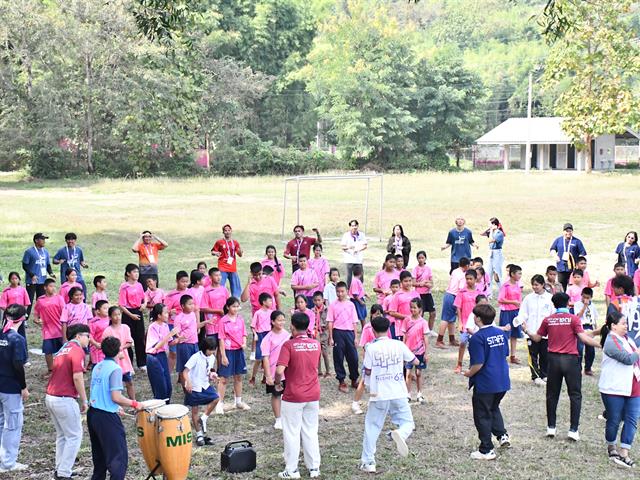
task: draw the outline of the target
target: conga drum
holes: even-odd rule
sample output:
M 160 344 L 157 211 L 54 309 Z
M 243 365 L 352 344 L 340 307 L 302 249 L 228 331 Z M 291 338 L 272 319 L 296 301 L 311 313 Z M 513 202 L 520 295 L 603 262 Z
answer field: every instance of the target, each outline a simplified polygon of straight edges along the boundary
M 158 461 L 155 422 L 155 410 L 167 404 L 164 401 L 155 399 L 141 402 L 144 408 L 137 413 L 136 427 L 138 442 L 147 466 L 150 472 L 154 471 L 157 465 Z M 162 473 L 161 468 L 157 468 L 154 473 Z
M 185 480 L 188 474 L 192 451 L 192 432 L 189 414 L 189 408 L 183 405 L 171 404 L 160 407 L 156 410 L 157 448 L 158 455 L 166 480 Z

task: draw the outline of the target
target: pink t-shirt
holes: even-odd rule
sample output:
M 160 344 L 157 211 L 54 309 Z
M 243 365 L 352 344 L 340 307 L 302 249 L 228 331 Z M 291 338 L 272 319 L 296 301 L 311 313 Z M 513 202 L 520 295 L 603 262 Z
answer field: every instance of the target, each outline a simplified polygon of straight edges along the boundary
M 260 308 L 253 315 L 251 325 L 255 332 L 260 333 L 266 332 L 270 331 L 271 327 L 271 313 L 275 310 L 271 309 Z
M 230 295 L 226 287 L 220 285 L 216 287 L 208 287 L 205 291 L 202 300 L 201 307 L 222 311 L 226 302 Z M 221 316 L 220 314 L 209 313 L 205 313 L 205 320 L 212 320 L 212 322 L 205 325 L 205 331 L 206 335 L 213 335 L 218 333 L 218 323 Z
M 63 310 L 60 318 L 60 322 L 67 325 L 67 327 L 78 324 L 88 325 L 93 316 L 90 308 L 87 304 L 83 303 L 76 304 L 72 303 L 67 303 Z
M 368 323 L 363 327 L 360 339 L 359 346 L 364 347 L 370 343 L 376 338 L 375 333 L 370 323 Z M 391 334 L 390 330 L 387 330 L 387 337 L 391 339 Z
M 387 272 L 386 270 L 382 270 L 377 272 L 374 278 L 373 284 L 374 288 L 385 290 L 390 290 L 390 285 L 391 281 L 395 279 L 399 279 L 399 272 L 395 269 L 391 272 Z M 379 304 L 383 304 L 384 299 L 387 297 L 384 293 L 377 293 L 377 299 Z
M 200 307 L 202 303 L 202 300 L 205 290 L 204 286 L 195 286 L 187 289 L 187 294 L 193 298 L 194 304 L 196 311 L 199 311 Z
M 457 295 L 460 289 L 466 285 L 465 276 L 465 272 L 460 268 L 455 268 L 451 273 L 448 286 L 446 292 L 453 295 Z
M 42 322 L 42 334 L 43 340 L 53 339 L 62 337 L 62 329 L 60 319 L 65 306 L 65 302 L 61 296 L 57 294 L 49 297 L 45 295 L 39 297 L 35 303 L 34 310 Z
M 281 280 L 284 275 L 284 266 L 279 261 L 277 266 L 276 261 L 268 259 L 269 258 L 265 258 L 260 262 L 263 268 L 266 266 L 270 266 L 273 270 L 272 278 L 274 279 L 277 285 L 280 285 Z M 277 268 L 279 265 L 280 271 L 278 272 Z
M 321 257 L 317 259 L 315 258 L 308 258 L 308 264 L 309 268 L 315 272 L 318 279 L 319 285 L 314 291 L 318 291 L 322 292 L 324 290 L 325 282 L 330 270 L 330 266 L 327 259 Z
M 569 285 L 567 288 L 566 293 L 569 297 L 569 300 L 571 304 L 575 304 L 577 302 L 581 300 L 582 291 L 584 287 L 582 285 L 578 286 L 574 284 L 575 285 Z
M 133 283 L 123 282 L 120 287 L 118 304 L 128 309 L 136 309 L 140 308 L 145 298 L 144 290 L 141 284 L 137 282 Z
M 583 288 L 585 287 L 589 287 L 593 284 L 591 284 L 589 272 L 585 269 L 583 272 L 582 284 Z M 571 273 L 568 284 L 573 286 L 574 282 L 574 275 L 572 274 Z
M 151 310 L 155 305 L 164 303 L 165 294 L 164 290 L 160 289 L 161 288 L 156 288 L 156 290 L 152 291 L 149 288 L 145 293 L 145 298 L 147 309 Z
M 170 333 L 170 329 L 167 323 L 159 323 L 154 321 L 149 325 L 146 338 L 146 353 L 151 354 L 166 352 L 169 350 L 169 344 L 168 342 L 163 346 L 159 348 L 154 347 L 164 338 Z
M 614 277 L 610 278 L 607 280 L 604 292 L 605 297 L 608 297 L 609 299 L 614 296 L 614 294 L 612 286 L 612 281 Z M 634 275 L 634 284 L 635 282 L 635 273 Z
M 220 319 L 219 326 L 219 340 L 223 343 L 225 350 L 239 350 L 243 349 L 246 335 L 246 329 L 244 320 L 241 315 L 236 315 L 236 317 L 230 317 L 229 315 L 225 315 Z
M 498 302 L 500 306 L 500 311 L 510 311 L 519 310 L 519 306 L 511 304 L 505 304 L 499 303 L 503 300 L 519 301 L 520 303 L 522 300 L 522 291 L 519 285 L 515 284 L 511 284 L 511 281 L 506 281 L 500 288 L 498 298 Z
M 400 327 L 396 328 L 396 334 L 403 330 L 402 323 L 407 320 L 411 316 L 410 307 L 410 303 L 413 298 L 420 298 L 416 290 L 412 290 L 408 291 L 400 290 L 393 297 L 389 306 L 389 311 L 404 315 L 405 319 L 401 320 L 396 318 L 394 324 L 400 324 Z
M 205 289 L 211 286 L 212 282 L 211 277 L 205 274 L 205 275 L 202 280 L 202 285 Z
M 365 293 L 364 287 L 361 280 L 353 276 L 349 290 L 349 296 L 352 298 L 362 299 L 364 297 Z
M 123 375 L 127 373 L 133 372 L 132 363 L 125 345 L 128 343 L 133 343 L 133 341 L 129 327 L 124 324 L 120 324 L 117 328 L 112 325 L 108 326 L 103 332 L 103 338 L 112 337 L 118 338 L 121 343 L 121 354 L 116 359 L 122 370 Z
M 294 286 L 312 285 L 314 284 L 319 285 L 320 282 L 316 273 L 313 269 L 309 268 L 304 269 L 306 270 L 299 269 L 294 272 L 291 279 L 291 285 Z M 316 287 L 306 290 L 296 290 L 296 295 L 301 294 L 299 295 L 311 296 L 316 290 L 317 292 L 318 287 Z
M 460 325 L 461 331 L 464 331 L 464 324 L 469 315 L 472 311 L 476 304 L 476 297 L 481 294 L 478 290 L 474 290 L 470 291 L 465 287 L 459 291 L 454 302 L 454 306 L 461 309 L 461 314 L 459 317 L 460 321 Z
M 426 264 L 423 266 L 419 265 L 413 268 L 413 276 L 416 282 L 420 283 L 432 280 L 432 271 L 430 267 Z M 416 287 L 416 291 L 420 294 L 426 294 L 431 293 L 431 287 Z
M 64 299 L 65 303 L 70 303 L 69 292 L 73 287 L 80 288 L 82 291 L 82 286 L 80 283 L 76 282 L 66 282 L 62 284 L 60 288 L 59 293 L 62 297 Z M 83 302 L 84 300 L 84 294 L 83 296 Z
M 640 294 L 640 268 L 636 270 L 635 274 L 634 272 L 633 281 L 637 292 Z
M 173 326 L 179 328 L 180 336 L 185 337 L 184 343 L 194 344 L 198 344 L 198 323 L 195 312 L 187 313 L 182 312 L 176 316 Z
M 92 293 L 91 304 L 94 309 L 96 308 L 96 303 L 101 300 L 108 301 L 108 296 L 106 291 L 101 292 L 96 291 Z
M 333 323 L 333 328 L 340 330 L 354 331 L 354 325 L 359 322 L 355 307 L 351 301 L 347 299 L 344 301 L 337 300 L 330 305 L 328 309 L 327 318 L 327 323 Z
M 14 288 L 9 287 L 4 289 L 0 298 L 0 308 L 5 309 L 8 305 L 17 304 L 26 307 L 32 304 L 31 303 L 27 290 L 23 286 L 19 286 Z
M 289 332 L 283 329 L 280 333 L 269 332 L 263 339 L 260 346 L 261 350 L 263 356 L 268 356 L 269 360 L 270 372 L 273 379 L 275 375 L 276 368 L 281 349 L 285 342 L 289 340 L 291 336 Z
M 90 320 L 89 325 L 91 338 L 95 341 L 99 343 L 102 341 L 103 335 L 104 330 L 109 326 L 110 321 L 109 317 L 95 317 Z M 101 349 L 92 345 L 90 347 L 90 356 L 92 364 L 96 364 L 104 359 L 105 357 Z
M 259 297 L 261 293 L 267 293 L 271 295 L 275 304 L 275 296 L 279 289 L 277 284 L 273 277 L 263 276 L 258 282 L 254 279 L 251 280 L 249 286 L 249 298 L 252 310 L 252 314 L 261 308 L 259 301 Z
M 175 313 L 170 313 L 169 323 L 174 325 L 174 320 L 176 316 L 182 312 L 182 308 L 180 304 L 180 300 L 182 296 L 187 294 L 187 289 L 181 290 L 174 289 L 166 294 L 164 299 L 164 303 L 170 312 L 175 309 Z
M 408 346 L 415 355 L 420 355 L 426 353 L 426 347 L 424 339 L 424 336 L 430 332 L 427 321 L 422 318 L 415 319 L 413 318 L 408 318 L 403 329 L 403 333 L 406 345 Z
M 398 292 L 394 293 L 396 294 L 391 294 L 385 297 L 383 300 L 382 304 L 384 312 L 389 312 L 390 310 L 391 303 L 392 303 L 395 296 Z M 391 324 L 395 324 L 395 320 L 393 317 L 389 317 L 389 320 Z

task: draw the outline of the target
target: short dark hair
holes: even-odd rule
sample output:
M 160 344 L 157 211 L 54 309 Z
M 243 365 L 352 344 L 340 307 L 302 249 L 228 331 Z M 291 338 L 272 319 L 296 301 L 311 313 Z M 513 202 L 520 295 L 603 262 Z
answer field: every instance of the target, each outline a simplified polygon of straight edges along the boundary
M 51 278 L 47 278 L 44 282 L 44 285 L 45 287 L 51 284 L 55 284 L 56 282 L 55 280 Z
M 13 321 L 17 321 L 21 319 L 23 320 L 26 315 L 26 308 L 22 305 L 14 303 L 7 306 L 5 312 L 5 319 Z
M 275 310 L 271 312 L 270 317 L 270 321 L 273 322 L 280 316 L 283 316 L 284 318 L 284 314 L 282 311 L 278 310 Z
M 473 264 L 474 263 L 479 263 L 483 265 L 484 263 L 483 259 L 480 257 L 476 257 L 472 259 Z
M 120 307 L 116 305 L 112 306 L 111 306 L 108 311 L 108 316 L 111 317 L 114 312 L 117 311 L 122 311 Z
M 215 273 L 220 271 L 217 267 L 213 267 L 208 270 L 208 274 L 211 275 Z
M 262 271 L 262 267 L 261 263 L 257 262 L 254 262 L 250 264 L 250 273 L 254 275 L 259 273 Z
M 618 262 L 614 264 L 614 269 L 619 268 L 626 268 L 626 266 L 624 262 Z
M 301 254 L 299 255 L 298 256 L 298 260 L 303 259 L 308 259 L 308 258 L 306 254 Z M 355 269 L 355 266 L 354 267 Z
M 538 273 L 531 278 L 531 283 L 537 283 L 541 285 L 544 285 L 545 281 L 544 277 Z
M 463 257 L 459 259 L 459 266 L 461 267 L 465 267 L 470 265 L 470 261 L 469 258 Z
M 411 278 L 412 276 L 411 272 L 407 271 L 403 271 L 402 273 L 401 271 L 399 278 L 400 282 L 407 278 Z
M 102 339 L 101 344 L 101 349 L 106 358 L 114 358 L 119 354 L 120 350 L 121 343 L 119 339 L 113 336 L 109 336 Z
M 64 238 L 66 240 L 64 241 L 71 240 L 77 240 L 77 236 L 75 233 L 71 232 L 67 233 Z
M 293 327 L 298 331 L 306 331 L 309 326 L 309 317 L 305 313 L 299 312 L 295 312 L 291 317 L 291 322 Z
M 614 276 L 611 284 L 613 288 L 622 288 L 625 295 L 632 296 L 634 295 L 634 286 L 633 279 L 627 275 L 622 275 L 620 276 Z
M 487 296 L 483 294 L 480 294 L 476 296 L 475 303 L 478 304 L 483 300 L 488 300 L 488 298 Z
M 90 329 L 89 329 L 88 325 L 80 324 L 74 324 L 69 327 L 66 332 L 67 340 L 71 340 L 75 338 L 78 334 L 86 333 L 90 333 Z
M 258 300 L 260 305 L 261 305 L 269 299 L 272 299 L 272 297 L 269 293 L 265 292 L 261 292 L 258 298 Z
M 465 277 L 471 277 L 475 279 L 477 279 L 477 275 L 478 277 L 476 270 L 472 269 L 470 269 L 465 272 Z
M 587 258 L 584 256 L 578 256 L 577 259 L 576 263 L 583 261 L 587 262 Z
M 68 268 L 65 272 L 65 278 L 67 278 L 71 275 L 70 274 L 74 272 L 77 273 L 77 271 L 73 268 Z
M 546 273 L 553 272 L 557 272 L 557 270 L 556 266 L 551 265 L 547 267 L 546 272 Z
M 382 306 L 382 305 L 375 303 L 377 304 L 373 304 L 370 308 L 370 315 L 372 315 L 375 313 L 379 313 L 383 315 L 384 315 L 384 310 Z
M 336 289 L 339 288 L 343 288 L 347 289 L 348 288 L 346 282 L 341 281 L 336 283 Z
M 557 292 L 559 293 L 555 293 L 552 297 L 552 302 L 555 308 L 557 309 L 562 308 L 566 308 L 569 302 L 569 297 L 566 293 L 562 292 Z
M 593 293 L 593 289 L 589 287 L 584 287 L 586 288 L 583 288 L 581 293 L 582 295 L 586 295 L 590 297 L 593 297 L 594 291 Z
M 189 278 L 189 274 L 185 271 L 183 270 L 181 270 L 176 273 L 176 282 L 177 282 L 183 278 Z
M 375 332 L 379 333 L 383 333 L 389 330 L 390 323 L 388 319 L 384 316 L 380 316 L 378 317 L 372 318 L 370 322 L 372 327 Z
M 488 325 L 492 324 L 494 320 L 496 315 L 496 311 L 491 305 L 487 304 L 478 304 L 473 308 L 472 312 L 475 316 L 479 317 L 483 325 Z
M 352 267 L 352 275 L 356 277 L 362 275 L 363 273 L 363 269 L 361 265 L 357 264 Z
M 215 351 L 217 347 L 217 342 L 214 337 L 204 336 L 199 343 L 199 348 L 201 352 L 206 353 L 207 350 Z
M 80 292 L 82 293 L 83 291 L 81 287 L 73 287 L 69 290 L 68 295 L 69 301 L 76 293 Z
M 270 276 L 274 271 L 273 267 L 269 266 L 271 265 L 265 265 L 267 266 L 263 266 L 262 271 L 265 276 Z
M 106 300 L 98 300 L 95 305 L 95 310 L 99 310 L 102 306 L 106 304 L 108 305 L 110 303 Z
M 329 273 L 329 275 L 330 277 L 333 272 L 337 272 L 339 275 L 340 273 L 339 269 L 335 267 L 331 267 Z
M 314 291 L 313 298 L 319 297 L 323 298 L 323 292 L 319 291 L 316 291 L 315 293 Z
M 584 275 L 584 271 L 580 269 L 575 269 L 574 271 L 573 269 L 572 275 L 577 275 L 583 277 Z
M 391 279 L 390 286 L 398 285 L 399 287 L 400 283 L 400 280 L 398 279 L 393 279 L 392 281 Z
M 508 268 L 509 276 L 514 275 L 518 272 L 523 270 L 522 269 L 519 265 L 514 264 L 510 264 Z
M 180 297 L 180 303 L 181 307 L 184 307 L 187 303 L 189 300 L 193 300 L 193 298 L 191 295 L 185 294 Z
M 105 280 L 106 277 L 102 275 L 96 275 L 93 279 L 93 284 L 97 289 L 97 285 L 104 280 Z
M 354 225 L 359 226 L 359 224 L 358 220 L 354 219 L 353 219 L 349 221 L 349 226 L 351 226 L 351 224 L 356 224 Z

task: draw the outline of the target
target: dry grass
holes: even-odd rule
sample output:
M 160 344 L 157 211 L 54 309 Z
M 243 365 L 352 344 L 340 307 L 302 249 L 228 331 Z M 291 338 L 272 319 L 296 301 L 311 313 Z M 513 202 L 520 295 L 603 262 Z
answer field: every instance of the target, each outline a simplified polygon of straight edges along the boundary
M 20 270 L 20 257 L 36 230 L 51 234 L 50 251 L 62 245 L 65 231 L 77 232 L 91 268 L 84 275 L 106 274 L 113 299 L 125 264 L 136 259 L 129 249 L 139 231 L 149 227 L 168 241 L 171 247 L 161 256 L 161 283 L 168 287 L 175 270 L 193 268 L 198 260 L 205 260 L 222 224 L 231 223 L 246 251 L 240 274 L 244 280 L 250 261 L 261 258 L 265 244 L 275 243 L 281 251 L 282 179 L 277 177 L 229 179 L 51 182 L 29 183 L 10 175 L 0 179 L 1 271 Z M 525 175 L 518 172 L 481 172 L 475 173 L 386 175 L 385 182 L 383 229 L 385 238 L 394 223 L 402 223 L 416 250 L 426 249 L 435 272 L 438 291 L 445 287 L 449 256 L 439 251 L 456 214 L 464 213 L 473 232 L 480 233 L 490 216 L 499 216 L 507 230 L 506 261 L 521 263 L 526 278 L 543 270 L 549 262 L 548 248 L 566 220 L 572 222 L 589 252 L 591 276 L 605 281 L 615 260 L 614 247 L 634 225 L 629 222 L 639 183 L 637 176 L 626 174 L 573 175 L 561 172 Z M 413 407 L 417 428 L 410 442 L 412 456 L 402 460 L 385 440 L 380 439 L 378 459 L 380 473 L 375 478 L 454 478 L 616 478 L 625 473 L 615 470 L 604 457 L 603 424 L 595 419 L 601 410 L 596 378 L 585 378 L 583 391 L 582 442 L 573 445 L 563 438 L 568 422 L 568 403 L 563 396 L 559 409 L 559 439 L 544 439 L 545 411 L 544 391 L 531 385 L 526 367 L 512 368 L 513 390 L 505 397 L 503 414 L 515 445 L 495 462 L 480 464 L 468 461 L 468 453 L 478 445 L 472 422 L 470 396 L 462 377 L 453 375 L 455 351 L 432 351 L 426 389 L 427 405 Z M 236 412 L 209 420 L 216 446 L 194 450 L 190 479 L 219 478 L 219 455 L 225 442 L 247 438 L 257 447 L 259 468 L 253 474 L 236 478 L 272 478 L 282 467 L 282 436 L 273 430 L 268 398 L 260 387 L 247 389 L 243 396 L 253 409 L 246 414 Z M 361 478 L 356 468 L 360 452 L 363 418 L 349 415 L 350 397 L 337 393 L 335 379 L 322 380 L 321 440 L 324 478 L 339 479 Z M 317 225 L 328 238 L 339 237 L 352 217 L 364 222 L 364 183 L 352 182 L 322 182 L 303 186 L 301 222 L 309 227 Z M 35 358 L 28 375 L 32 396 L 28 403 L 20 460 L 30 464 L 28 478 L 43 479 L 52 477 L 54 449 L 53 427 L 43 406 L 43 358 Z M 143 462 L 136 445 L 132 420 L 127 417 L 130 448 L 129 478 L 144 478 Z M 366 259 L 367 283 L 381 263 L 385 244 L 372 241 Z M 91 469 L 90 450 L 87 438 L 79 455 L 80 478 L 89 478 Z M 368 233 L 378 236 L 376 188 L 373 183 Z M 332 263 L 341 263 L 337 240 L 326 241 L 326 255 Z M 140 374 L 135 381 L 139 399 L 150 398 L 147 379 Z M 290 201 L 287 230 L 295 223 L 294 200 Z M 40 336 L 31 328 L 31 344 L 38 345 Z M 486 254 L 483 238 L 479 255 Z

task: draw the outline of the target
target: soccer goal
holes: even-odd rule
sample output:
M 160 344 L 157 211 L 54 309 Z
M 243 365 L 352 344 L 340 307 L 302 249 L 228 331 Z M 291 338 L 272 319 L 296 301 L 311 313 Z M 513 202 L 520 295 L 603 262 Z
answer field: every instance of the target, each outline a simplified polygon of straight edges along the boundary
M 373 173 L 369 174 L 337 175 L 316 176 L 314 175 L 307 175 L 288 177 L 284 179 L 284 188 L 282 218 L 282 226 L 281 237 L 284 242 L 285 238 L 285 228 L 287 217 L 287 201 L 289 192 L 290 184 L 295 184 L 290 187 L 295 188 L 296 204 L 296 225 L 301 223 L 300 215 L 301 211 L 300 189 L 301 183 L 327 181 L 331 182 L 350 181 L 356 180 L 361 181 L 366 184 L 364 203 L 364 232 L 369 236 L 368 224 L 369 216 L 370 197 L 372 182 L 379 182 L 379 207 L 378 211 L 379 229 L 379 240 L 382 241 L 383 192 L 384 182 L 382 173 Z

